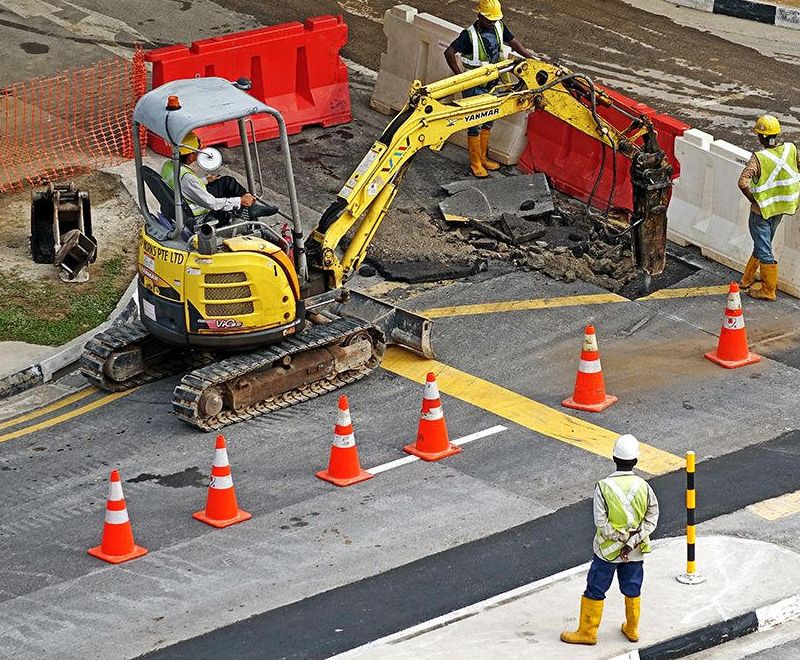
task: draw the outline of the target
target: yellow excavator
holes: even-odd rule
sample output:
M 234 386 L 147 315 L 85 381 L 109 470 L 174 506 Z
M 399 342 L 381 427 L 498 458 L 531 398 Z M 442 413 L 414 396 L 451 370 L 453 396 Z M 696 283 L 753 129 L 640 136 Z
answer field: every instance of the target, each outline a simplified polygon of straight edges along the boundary
M 425 148 L 439 150 L 454 132 L 520 112 L 543 111 L 555 116 L 630 158 L 635 206 L 626 230 L 631 234 L 636 262 L 649 274 L 663 270 L 666 247 L 666 211 L 671 192 L 671 169 L 648 117 L 630 115 L 630 127 L 618 131 L 596 112 L 599 105 L 619 107 L 584 75 L 538 59 L 513 59 L 490 65 L 423 86 L 415 80 L 405 107 L 390 123 L 353 172 L 306 242 L 300 217 L 286 128 L 281 113 L 248 95 L 242 85 L 218 77 L 172 81 L 145 94 L 134 109 L 133 122 L 138 203 L 144 218 L 138 253 L 138 289 L 141 319 L 99 333 L 85 345 L 80 369 L 91 382 L 104 389 L 118 392 L 171 374 L 188 371 L 174 391 L 173 409 L 180 419 L 207 431 L 305 401 L 362 378 L 379 365 L 387 344 L 396 344 L 433 358 L 430 320 L 344 287 L 361 264 L 415 154 Z M 233 119 L 238 124 L 249 191 L 264 190 L 255 176 L 253 152 L 258 165 L 257 145 L 249 118 L 262 112 L 277 121 L 288 189 L 292 232 L 291 241 L 245 210 L 223 224 L 217 220 L 192 225 L 192 212 L 181 194 L 179 148 L 191 130 Z M 171 187 L 143 162 L 140 143 L 142 126 L 164 140 L 171 148 L 174 178 Z M 458 93 L 476 86 L 493 87 L 490 93 L 459 99 Z M 218 160 L 219 153 L 206 147 L 197 162 Z M 160 209 L 150 210 L 147 191 Z M 340 243 L 351 232 L 346 249 Z

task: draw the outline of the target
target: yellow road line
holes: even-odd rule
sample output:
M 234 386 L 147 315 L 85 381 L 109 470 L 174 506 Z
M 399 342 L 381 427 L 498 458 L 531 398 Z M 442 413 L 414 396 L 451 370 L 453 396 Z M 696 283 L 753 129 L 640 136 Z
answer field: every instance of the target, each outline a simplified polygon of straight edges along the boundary
M 619 434 L 578 418 L 571 416 L 525 397 L 517 393 L 433 360 L 425 359 L 399 348 L 389 347 L 382 363 L 384 369 L 419 383 L 423 383 L 429 371 L 435 372 L 440 391 L 543 435 L 553 438 L 607 458 L 611 458 L 613 445 Z M 638 467 L 650 474 L 657 475 L 683 468 L 684 459 L 643 443 L 640 445 L 641 455 Z
M 457 306 L 427 309 L 422 314 L 428 318 L 435 318 L 474 315 L 562 307 L 614 303 L 631 302 L 626 298 L 613 293 L 581 295 L 551 298 L 495 302 Z
M 75 393 L 60 399 L 50 404 L 32 411 L 0 422 L 0 430 L 13 426 L 47 414 L 81 400 L 89 396 L 98 391 L 96 387 L 90 386 Z
M 109 394 L 76 409 L 63 414 L 4 435 L 0 435 L 0 443 L 18 438 L 40 430 L 48 428 L 82 415 L 104 406 L 130 394 L 136 390 L 136 388 L 126 391 Z
M 670 289 L 662 289 L 646 296 L 639 298 L 638 301 L 657 300 L 707 296 L 721 294 L 727 294 L 729 291 L 729 285 L 720 285 L 718 286 L 694 287 Z
M 751 512 L 769 521 L 777 520 L 800 512 L 800 490 L 780 496 L 765 500 L 745 507 Z

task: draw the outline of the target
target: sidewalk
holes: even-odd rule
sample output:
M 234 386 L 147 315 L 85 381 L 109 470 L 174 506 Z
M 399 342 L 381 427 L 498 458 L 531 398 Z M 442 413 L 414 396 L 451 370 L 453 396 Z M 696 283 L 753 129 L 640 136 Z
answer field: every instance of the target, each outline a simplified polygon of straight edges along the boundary
M 800 29 L 800 2 L 794 0 L 669 0 L 674 4 L 712 13 L 729 16 L 792 29 Z
M 523 657 L 585 659 L 612 658 L 705 628 L 800 593 L 800 555 L 775 544 L 726 536 L 700 536 L 697 546 L 699 568 L 707 582 L 696 586 L 681 585 L 674 577 L 685 568 L 685 538 L 673 538 L 654 543 L 654 551 L 646 560 L 639 644 L 632 644 L 623 637 L 619 629 L 624 619 L 624 605 L 615 580 L 607 599 L 597 647 L 567 645 L 559 641 L 559 632 L 576 627 L 581 593 L 584 588 L 588 564 L 463 609 L 343 654 L 338 658 L 425 659 L 476 658 L 511 659 Z

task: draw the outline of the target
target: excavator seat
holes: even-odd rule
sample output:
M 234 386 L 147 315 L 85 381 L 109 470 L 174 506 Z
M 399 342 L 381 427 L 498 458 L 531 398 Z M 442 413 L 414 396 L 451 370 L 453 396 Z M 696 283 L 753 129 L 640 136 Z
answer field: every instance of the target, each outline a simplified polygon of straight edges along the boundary
M 159 204 L 160 210 L 159 215 L 151 214 L 155 222 L 170 230 L 175 227 L 174 196 L 173 191 L 156 171 L 147 166 L 141 165 L 140 172 L 142 179 Z M 185 225 L 182 235 L 183 240 L 187 240 L 192 235 L 194 227 L 194 215 L 185 200 L 182 205 Z

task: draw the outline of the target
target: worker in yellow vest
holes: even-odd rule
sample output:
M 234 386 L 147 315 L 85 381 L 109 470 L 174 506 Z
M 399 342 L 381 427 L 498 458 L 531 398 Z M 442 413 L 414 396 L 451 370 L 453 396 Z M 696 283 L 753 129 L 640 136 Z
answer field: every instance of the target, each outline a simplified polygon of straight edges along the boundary
M 188 132 L 179 148 L 180 160 L 180 183 L 182 195 L 192 212 L 193 217 L 184 219 L 191 230 L 210 219 L 217 218 L 222 226 L 230 220 L 225 213 L 248 207 L 251 218 L 266 217 L 277 213 L 277 207 L 261 203 L 240 184 L 234 177 L 227 175 L 220 176 L 208 175 L 205 182 L 192 168 L 202 148 L 199 138 L 194 132 Z M 161 176 L 171 189 L 174 185 L 174 168 L 172 159 L 167 159 L 162 167 Z
M 740 286 L 753 298 L 772 301 L 776 299 L 778 276 L 778 265 L 772 250 L 772 243 L 776 230 L 784 215 L 793 215 L 800 205 L 800 156 L 796 144 L 781 140 L 781 127 L 777 118 L 771 115 L 763 115 L 757 119 L 754 128 L 763 149 L 753 154 L 740 176 L 738 184 L 741 191 L 750 201 L 749 229 L 754 245 L 753 252 L 746 265 Z M 756 275 L 760 269 L 761 283 L 755 283 Z
M 500 0 L 478 0 L 476 10 L 479 16 L 474 23 L 463 30 L 444 52 L 444 57 L 454 74 L 461 73 L 458 63 L 457 53 L 461 55 L 461 62 L 467 70 L 508 59 L 512 49 L 520 55 L 527 58 L 532 57 L 524 46 L 503 23 L 503 15 Z M 500 168 L 500 164 L 488 158 L 488 146 L 493 122 L 487 122 L 482 125 L 468 128 L 468 147 L 472 174 L 479 179 L 488 177 L 487 170 L 496 170 Z M 492 88 L 487 86 L 479 86 L 464 91 L 462 94 L 465 98 L 486 93 Z
M 639 442 L 633 435 L 627 434 L 619 437 L 614 444 L 613 455 L 616 471 L 598 483 L 594 492 L 593 509 L 596 531 L 593 544 L 593 556 L 587 579 L 587 585 L 581 601 L 580 616 L 577 630 L 561 633 L 560 639 L 565 643 L 595 645 L 602 616 L 605 596 L 616 573 L 621 591 L 625 597 L 626 623 L 621 626 L 622 633 L 633 643 L 639 640 L 638 626 L 640 611 L 640 595 L 643 578 L 643 558 L 650 550 L 649 536 L 656 529 L 659 513 L 658 500 L 647 482 L 632 472 L 639 458 Z

